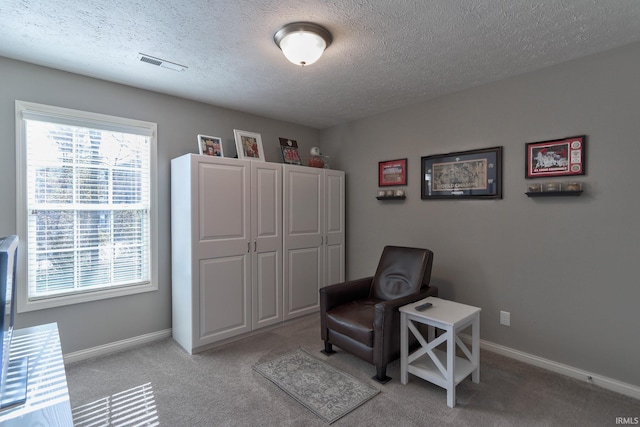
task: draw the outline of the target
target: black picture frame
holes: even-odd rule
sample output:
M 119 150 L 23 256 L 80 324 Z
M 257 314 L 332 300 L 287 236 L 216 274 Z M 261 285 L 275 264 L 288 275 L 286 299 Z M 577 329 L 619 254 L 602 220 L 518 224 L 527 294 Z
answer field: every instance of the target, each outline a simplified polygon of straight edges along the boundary
M 297 142 L 296 140 L 280 137 L 279 136 L 279 140 L 283 159 L 284 164 L 288 164 L 301 165 L 301 159 Z
M 503 146 L 489 148 L 448 153 L 421 157 L 421 199 L 425 200 L 442 199 L 502 199 L 502 164 Z
M 525 179 L 546 178 L 550 178 L 564 176 L 577 176 L 586 174 L 586 134 L 560 139 L 526 143 L 525 174 Z

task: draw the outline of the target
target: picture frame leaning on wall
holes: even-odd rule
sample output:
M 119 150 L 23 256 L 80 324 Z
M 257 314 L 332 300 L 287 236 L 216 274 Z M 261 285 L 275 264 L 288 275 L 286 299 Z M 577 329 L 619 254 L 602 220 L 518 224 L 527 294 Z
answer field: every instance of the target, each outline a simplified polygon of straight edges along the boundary
M 301 158 L 299 152 L 297 141 L 287 138 L 279 137 L 279 139 L 283 160 L 284 163 L 288 164 L 301 165 Z
M 223 157 L 223 149 L 222 142 L 221 138 L 198 134 L 197 137 L 199 150 L 199 154 L 219 157 Z
M 265 161 L 264 151 L 262 144 L 261 134 L 257 133 L 234 129 L 234 137 L 236 145 L 238 157 L 240 159 L 249 159 Z

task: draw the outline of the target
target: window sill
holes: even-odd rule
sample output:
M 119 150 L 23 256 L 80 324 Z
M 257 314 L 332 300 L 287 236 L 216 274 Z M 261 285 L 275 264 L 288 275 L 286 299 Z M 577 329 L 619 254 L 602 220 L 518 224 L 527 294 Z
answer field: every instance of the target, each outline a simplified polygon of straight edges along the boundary
M 142 293 L 158 291 L 157 281 L 153 281 L 145 284 L 110 289 L 91 291 L 80 293 L 48 297 L 39 299 L 28 300 L 19 297 L 18 302 L 17 312 L 20 313 L 52 308 L 82 303 L 103 300 Z

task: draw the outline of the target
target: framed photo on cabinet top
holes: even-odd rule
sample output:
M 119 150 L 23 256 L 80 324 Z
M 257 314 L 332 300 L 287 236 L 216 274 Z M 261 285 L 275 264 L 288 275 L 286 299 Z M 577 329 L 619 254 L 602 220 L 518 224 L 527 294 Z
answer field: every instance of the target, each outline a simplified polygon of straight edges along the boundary
M 425 156 L 421 158 L 421 196 L 422 200 L 441 199 L 502 199 L 502 147 L 491 147 L 493 148 L 455 152 L 446 154 Z
M 265 158 L 262 144 L 261 135 L 257 133 L 234 129 L 234 137 L 236 145 L 238 157 L 240 159 L 252 159 L 265 161 Z
M 289 139 L 280 137 L 279 140 L 283 158 L 283 162 L 287 164 L 301 165 L 301 160 L 298 149 L 298 145 L 296 140 Z
M 387 186 L 402 186 L 407 185 L 407 158 L 399 159 L 379 162 L 379 173 L 378 175 L 380 187 Z
M 197 136 L 199 149 L 199 154 L 207 155 L 212 156 L 223 157 L 223 151 L 222 142 L 221 138 L 215 137 L 200 134 Z
M 526 178 L 546 178 L 560 176 L 586 175 L 586 164 L 585 160 L 586 148 L 586 135 L 581 135 L 562 139 L 546 141 L 526 143 Z

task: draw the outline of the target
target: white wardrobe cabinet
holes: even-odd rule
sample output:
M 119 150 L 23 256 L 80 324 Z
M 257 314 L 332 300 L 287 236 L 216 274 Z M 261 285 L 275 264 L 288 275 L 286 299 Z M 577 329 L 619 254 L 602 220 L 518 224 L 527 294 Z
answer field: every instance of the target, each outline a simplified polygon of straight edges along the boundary
M 319 289 L 327 285 L 344 281 L 345 239 L 345 210 L 344 206 L 345 174 L 341 171 L 290 165 L 283 165 L 284 195 L 283 207 L 284 233 L 284 320 L 319 311 Z
M 210 344 L 279 322 L 283 321 L 282 298 L 282 165 L 272 163 L 189 154 L 171 160 L 172 311 L 173 338 L 191 354 Z

